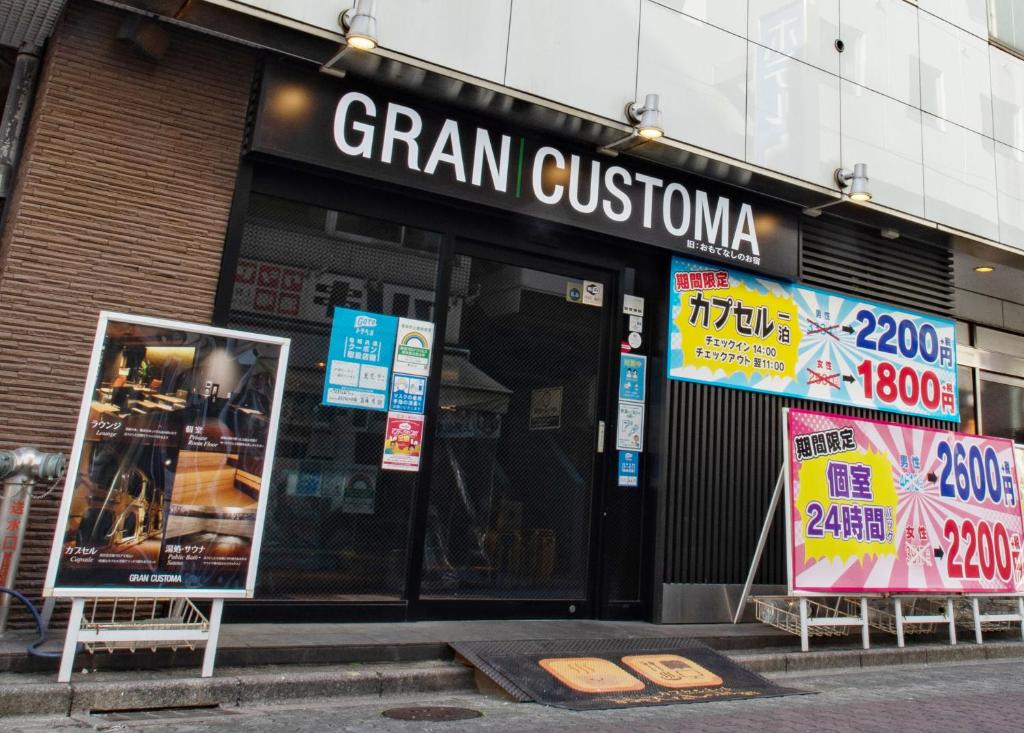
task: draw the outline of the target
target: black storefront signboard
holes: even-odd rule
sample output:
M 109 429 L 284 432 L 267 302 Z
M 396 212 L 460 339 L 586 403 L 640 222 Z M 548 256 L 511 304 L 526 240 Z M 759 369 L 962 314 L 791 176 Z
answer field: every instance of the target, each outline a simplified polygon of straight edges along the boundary
M 321 74 L 283 64 L 267 64 L 263 74 L 259 104 L 251 136 L 250 150 L 355 174 L 639 242 L 788 279 L 798 277 L 798 222 L 796 212 L 762 197 L 638 160 L 603 156 L 594 149 L 532 133 L 504 129 L 504 124 L 377 86 Z

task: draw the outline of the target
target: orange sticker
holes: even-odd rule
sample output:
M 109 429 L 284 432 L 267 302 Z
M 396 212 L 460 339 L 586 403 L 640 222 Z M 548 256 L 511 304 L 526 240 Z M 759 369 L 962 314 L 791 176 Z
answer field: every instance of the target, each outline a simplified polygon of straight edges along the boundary
M 675 689 L 719 686 L 723 684 L 723 679 L 687 658 L 670 654 L 655 654 L 653 655 L 638 655 L 622 657 L 622 662 L 646 678 L 660 686 Z
M 539 661 L 541 668 L 570 688 L 579 692 L 595 694 L 616 692 L 639 691 L 644 689 L 644 683 L 634 677 L 611 661 L 594 657 L 545 658 Z

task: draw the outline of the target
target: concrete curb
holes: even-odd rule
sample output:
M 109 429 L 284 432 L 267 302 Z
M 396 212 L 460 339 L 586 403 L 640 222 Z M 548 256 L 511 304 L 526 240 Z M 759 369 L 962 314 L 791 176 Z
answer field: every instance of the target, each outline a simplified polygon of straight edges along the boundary
M 112 680 L 101 673 L 92 679 L 80 679 L 78 674 L 69 684 L 43 681 L 30 681 L 0 684 L 0 717 L 31 715 L 66 715 L 96 711 L 147 709 L 166 707 L 215 706 L 235 707 L 244 704 L 280 702 L 308 698 L 379 696 L 474 689 L 472 669 L 448 661 L 404 664 L 374 664 L 273 670 L 239 674 L 240 670 L 223 670 L 222 675 L 207 679 L 196 677 L 158 677 L 122 676 Z
M 728 655 L 735 661 L 758 673 L 780 673 L 891 665 L 938 663 L 1010 658 L 1024 658 L 1024 642 L 988 642 L 980 646 L 972 641 L 951 646 L 946 644 L 933 644 L 895 648 L 825 650 L 802 653 L 737 653 Z

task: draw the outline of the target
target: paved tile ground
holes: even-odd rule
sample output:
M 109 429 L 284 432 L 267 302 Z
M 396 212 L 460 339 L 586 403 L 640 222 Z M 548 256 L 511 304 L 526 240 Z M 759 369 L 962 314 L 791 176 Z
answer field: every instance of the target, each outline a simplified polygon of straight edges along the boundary
M 585 712 L 574 712 L 532 704 L 516 704 L 474 694 L 305 701 L 301 704 L 230 709 L 232 714 L 186 720 L 160 719 L 125 722 L 106 721 L 85 715 L 74 718 L 5 718 L 2 730 L 20 733 L 108 730 L 145 733 L 320 733 L 326 731 L 362 732 L 461 731 L 487 733 L 499 731 L 620 731 L 624 733 L 728 731 L 735 733 L 854 731 L 861 733 L 934 733 L 938 731 L 1004 732 L 1024 730 L 1024 681 L 1020 660 L 883 667 L 803 674 L 771 675 L 784 684 L 815 691 L 819 694 L 766 699 Z M 380 716 L 384 708 L 417 704 L 463 706 L 483 711 L 484 717 L 448 724 L 392 721 Z

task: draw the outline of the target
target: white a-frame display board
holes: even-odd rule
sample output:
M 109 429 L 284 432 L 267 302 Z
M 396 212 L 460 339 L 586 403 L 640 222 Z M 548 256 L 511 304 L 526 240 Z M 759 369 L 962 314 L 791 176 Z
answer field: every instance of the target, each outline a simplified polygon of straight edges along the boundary
M 68 680 L 77 642 L 207 640 L 204 677 L 212 672 L 223 599 L 253 597 L 289 349 L 289 339 L 186 323 L 102 311 L 99 319 L 43 595 L 74 598 L 60 679 Z M 85 599 L 214 599 L 208 623 L 175 628 L 173 621 L 121 624 L 116 614 L 106 623 L 80 628 Z

